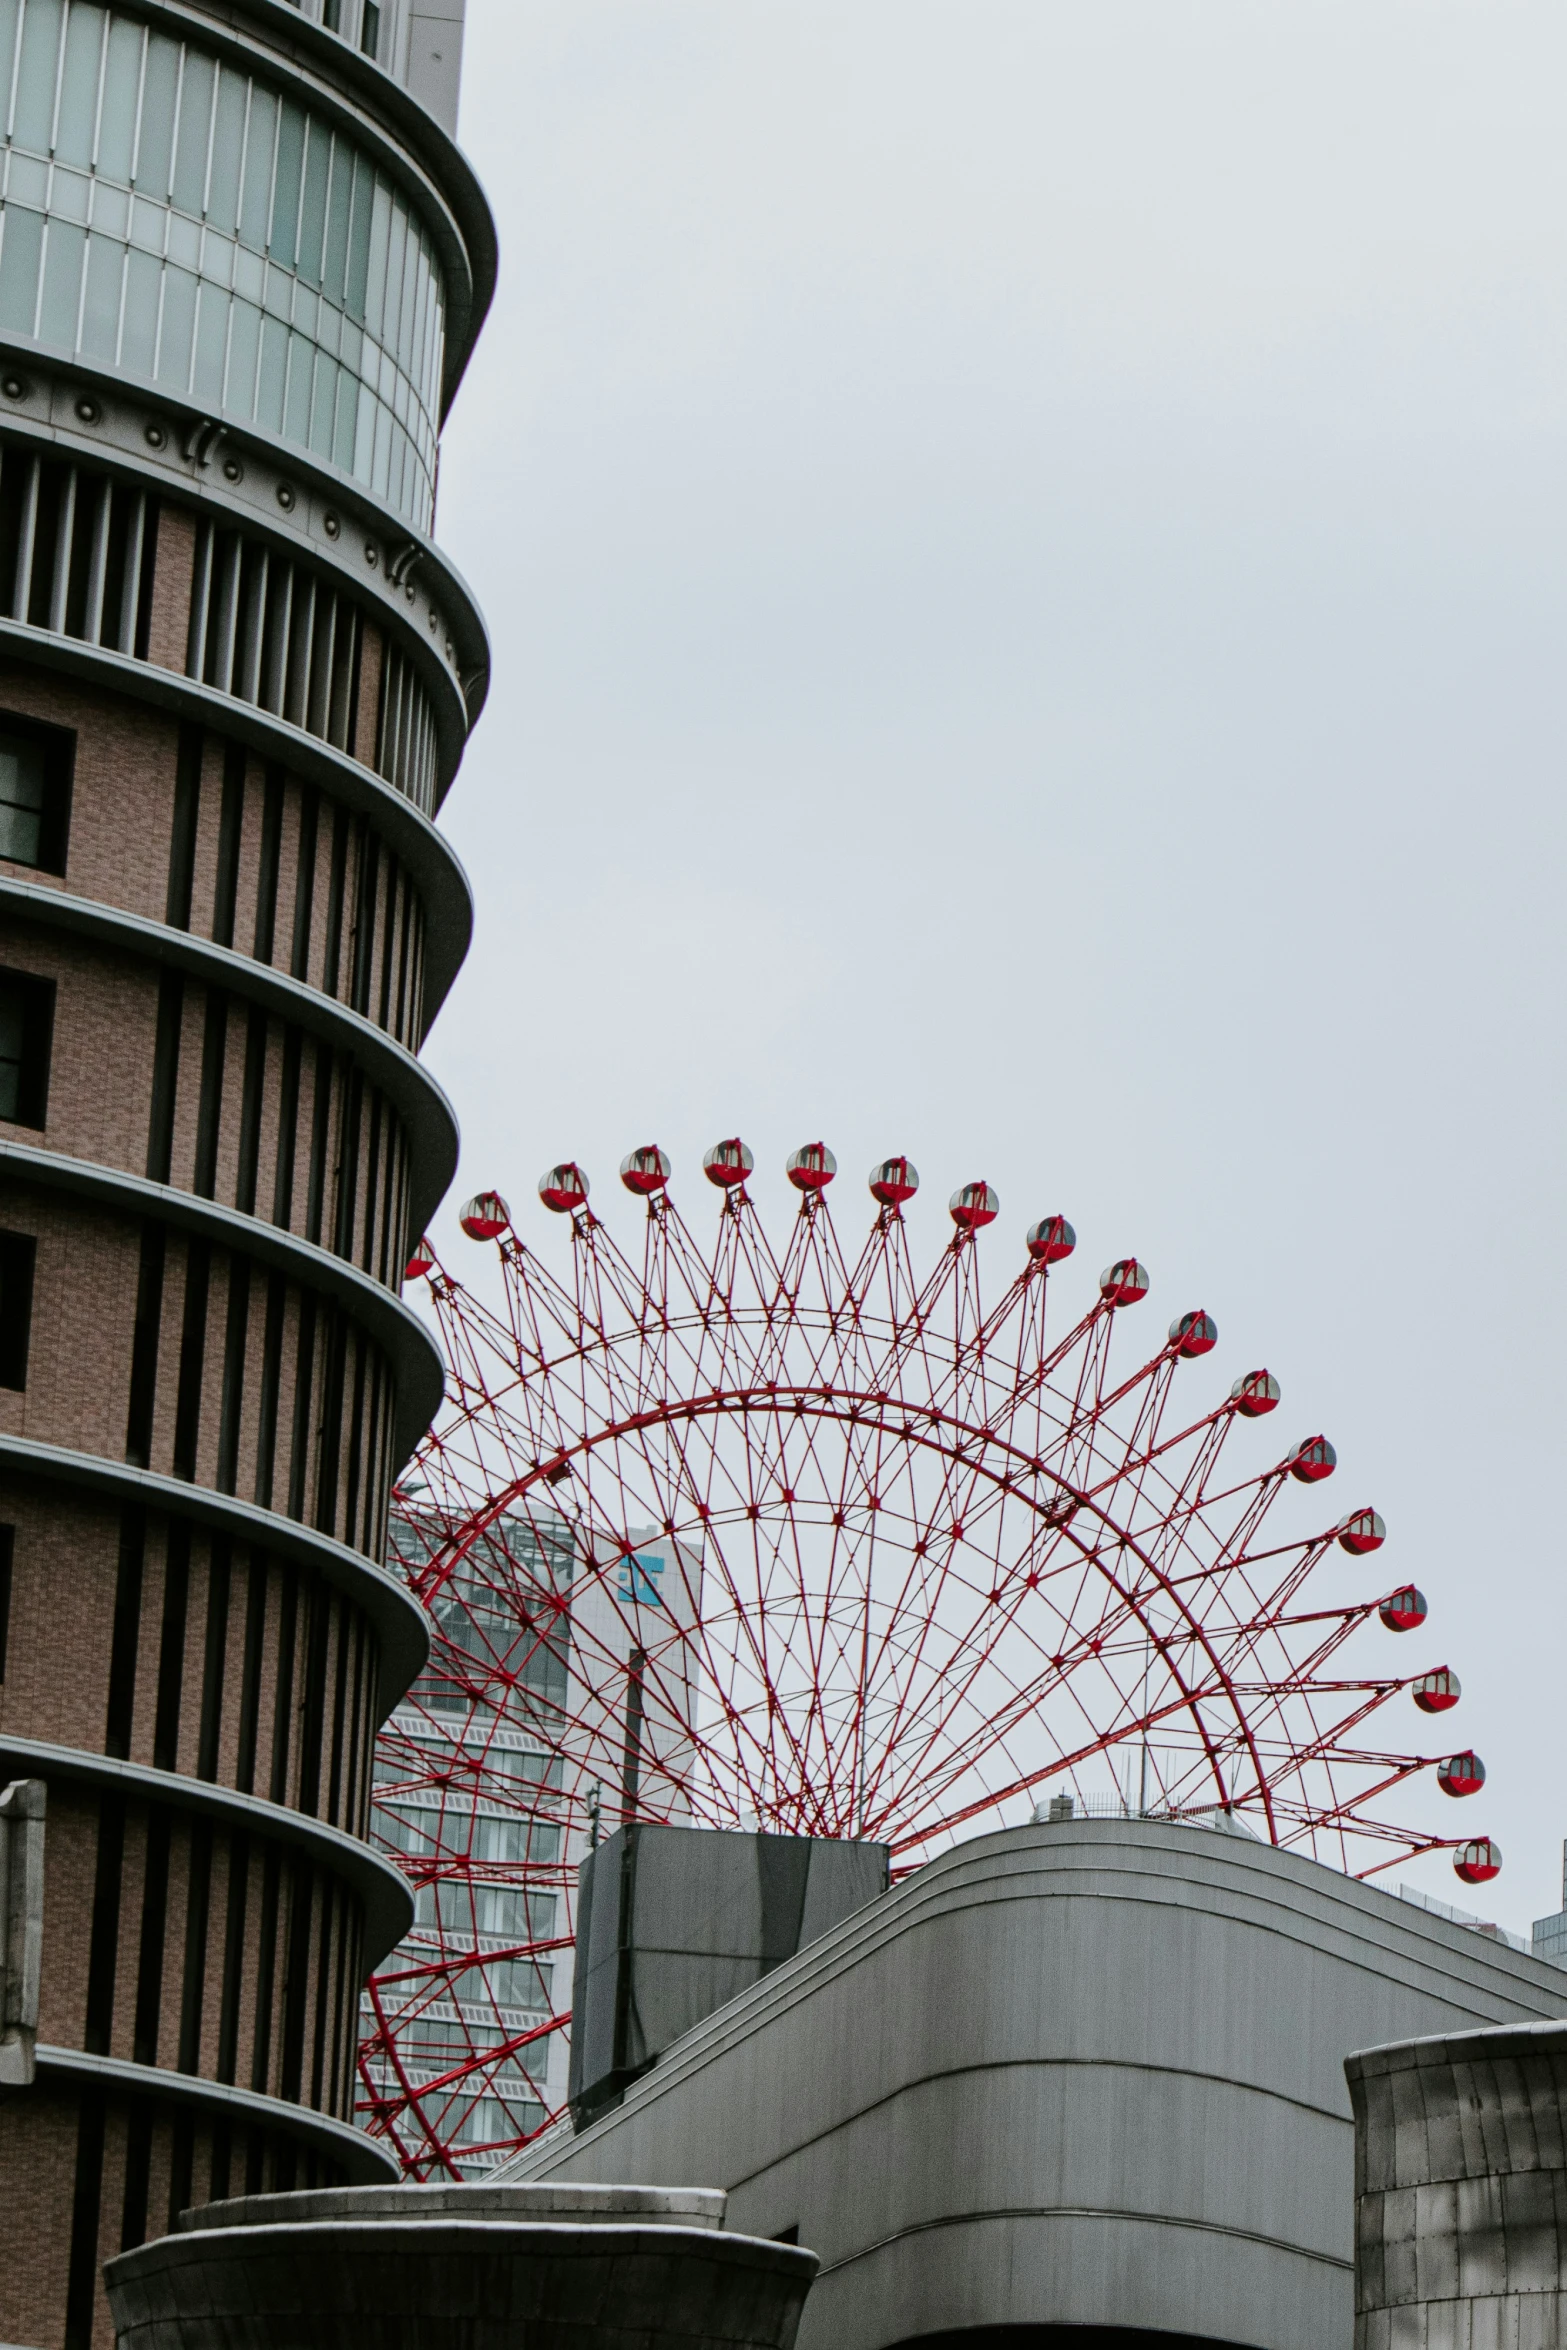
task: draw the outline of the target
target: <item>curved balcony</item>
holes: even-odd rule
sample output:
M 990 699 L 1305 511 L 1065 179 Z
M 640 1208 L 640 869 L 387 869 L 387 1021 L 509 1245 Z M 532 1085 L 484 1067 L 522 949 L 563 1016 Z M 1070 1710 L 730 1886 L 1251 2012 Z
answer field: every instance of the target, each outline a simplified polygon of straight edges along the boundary
M 48 2085 L 61 2077 L 72 2084 L 89 2082 L 140 2099 L 192 2108 L 210 2120 L 225 2120 L 295 2141 L 340 2169 L 348 2184 L 377 2184 L 396 2180 L 401 2172 L 393 2154 L 354 2126 L 316 2109 L 182 2072 L 40 2043 L 35 2051 L 39 2079 Z
M 409 1230 L 421 1231 L 449 1186 L 456 1167 L 458 1138 L 455 1114 L 440 1087 L 414 1055 L 390 1039 L 375 1023 L 333 998 L 253 958 L 168 925 L 56 889 L 21 882 L 0 874 L 0 918 L 80 937 L 172 967 L 261 1006 L 279 1018 L 350 1053 L 372 1083 L 379 1086 L 401 1118 L 409 1142 Z
M 393 1367 L 396 1381 L 393 1445 L 394 1470 L 408 1457 L 439 1406 L 444 1375 L 441 1358 L 423 1321 L 386 1288 L 337 1255 L 253 1217 L 187 1191 L 101 1165 L 0 1140 L 0 1176 L 106 1205 L 132 1219 L 152 1218 L 276 1270 L 339 1306 L 382 1348 Z
M 234 1496 L 92 1453 L 0 1433 L 0 1470 L 77 1490 L 104 1501 L 175 1513 L 213 1533 L 253 1543 L 275 1557 L 319 1574 L 325 1583 L 352 1600 L 372 1623 L 380 1643 L 381 1669 L 378 1704 L 384 1719 L 424 1669 L 429 1657 L 430 1624 L 402 1581 L 360 1551 L 302 1523 Z
M 414 1901 L 402 1872 L 363 1841 L 319 1819 L 221 1784 L 45 1742 L 0 1733 L 0 1772 L 7 1778 L 37 1777 L 119 1793 L 227 1824 L 276 1845 L 300 1852 L 353 1889 L 363 1916 L 365 1966 L 372 1969 L 404 1937 L 413 1921 Z

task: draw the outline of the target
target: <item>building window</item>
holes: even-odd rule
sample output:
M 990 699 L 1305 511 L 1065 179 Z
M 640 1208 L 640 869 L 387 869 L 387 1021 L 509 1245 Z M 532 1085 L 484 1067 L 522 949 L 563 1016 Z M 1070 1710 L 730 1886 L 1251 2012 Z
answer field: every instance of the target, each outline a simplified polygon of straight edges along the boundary
M 0 1388 L 23 1392 L 26 1388 L 33 1297 L 36 1239 L 13 1232 L 0 1232 Z
M 75 745 L 73 732 L 0 712 L 0 859 L 57 874 L 64 875 Z
M 13 1576 L 14 1527 L 0 1525 L 0 1685 L 4 1684 L 6 1677 Z
M 55 981 L 0 968 L 0 1119 L 42 1131 L 46 1124 L 55 998 Z
M 361 46 L 363 53 L 373 59 L 378 59 L 381 11 L 375 0 L 365 0 L 361 31 Z
M 325 28 L 336 33 L 341 32 L 341 0 L 324 0 L 322 20 Z

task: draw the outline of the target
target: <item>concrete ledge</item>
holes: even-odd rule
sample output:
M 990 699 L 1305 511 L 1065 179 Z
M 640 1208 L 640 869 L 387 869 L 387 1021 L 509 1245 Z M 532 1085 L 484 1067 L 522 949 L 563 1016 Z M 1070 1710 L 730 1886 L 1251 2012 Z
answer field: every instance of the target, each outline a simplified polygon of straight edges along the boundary
M 481 2205 L 472 2218 L 323 2219 L 184 2232 L 123 2254 L 104 2268 L 120 2350 L 192 2350 L 221 2341 L 225 2350 L 517 2350 L 764 2350 L 790 2350 L 816 2267 L 815 2255 L 795 2246 L 668 2224 L 507 2220 Z
M 336 2220 L 396 2224 L 441 2217 L 489 2221 L 654 2226 L 717 2230 L 723 2227 L 727 2198 L 722 2192 L 702 2189 L 536 2183 L 517 2185 L 402 2182 L 395 2187 L 339 2188 L 236 2198 L 199 2207 L 181 2214 L 179 2230 L 197 2231 Z
M 350 1052 L 391 1102 L 404 1122 L 409 1160 L 410 1234 L 419 1237 L 450 1185 L 458 1160 L 457 1117 L 442 1089 L 417 1058 L 360 1013 L 273 967 L 185 931 L 70 892 L 0 876 L 0 918 L 85 938 L 111 950 L 182 970 L 202 983 L 264 1006 L 272 1015 L 329 1042 L 335 1050 Z
M 401 1580 L 361 1553 L 298 1522 L 216 1491 L 95 1455 L 0 1434 L 0 1472 L 65 1484 L 118 1504 L 130 1502 L 164 1515 L 180 1516 L 310 1568 L 353 1599 L 373 1623 L 381 1646 L 378 1703 L 383 1721 L 423 1669 L 429 1657 L 430 1629 L 427 1617 Z
M 370 2184 L 396 2175 L 398 2165 L 389 2150 L 348 2124 L 315 2110 L 199 2077 L 40 2043 L 36 2052 L 39 2079 L 91 2080 L 124 2094 L 206 2109 L 247 2127 L 258 2127 L 292 2136 L 344 2166 L 356 2183 Z
M 271 1268 L 342 1306 L 385 1350 L 395 1379 L 392 1474 L 396 1474 L 432 1421 L 444 1393 L 444 1367 L 428 1328 L 400 1298 L 347 1260 L 259 1219 L 170 1185 L 156 1183 L 121 1170 L 5 1140 L 0 1143 L 0 1177 L 86 1199 L 131 1218 L 156 1220 Z
M 262 757 L 284 764 L 295 776 L 311 781 L 352 811 L 369 815 L 393 851 L 412 874 L 426 910 L 426 1032 L 438 1012 L 467 953 L 473 922 L 472 890 L 459 860 L 436 826 L 407 797 L 367 767 L 290 723 L 175 671 L 0 616 L 0 656 L 44 667 L 160 708 L 249 745 Z
M 224 1819 L 232 1828 L 306 1851 L 318 1865 L 331 1871 L 353 1889 L 361 1904 L 365 1931 L 364 1966 L 366 1976 L 409 1931 L 415 1910 L 412 1895 L 401 1871 L 366 1844 L 323 1821 L 221 1785 L 113 1758 L 0 1733 L 0 1781 L 10 1774 L 117 1787 L 136 1800 Z

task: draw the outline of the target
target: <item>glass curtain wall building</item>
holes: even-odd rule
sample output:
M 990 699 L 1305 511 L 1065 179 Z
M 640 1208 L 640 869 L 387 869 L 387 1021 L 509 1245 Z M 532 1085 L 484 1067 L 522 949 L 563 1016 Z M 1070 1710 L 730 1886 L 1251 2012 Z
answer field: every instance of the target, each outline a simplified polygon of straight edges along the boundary
M 107 370 L 122 370 L 338 466 L 420 532 L 431 526 L 445 328 L 440 266 L 417 206 L 359 141 L 266 76 L 129 14 L 72 0 L 0 0 L 0 116 L 7 132 L 0 240 L 0 328 Z
M 442 1393 L 433 1339 L 400 1295 L 403 1264 L 455 1169 L 456 1122 L 417 1054 L 468 947 L 471 895 L 436 820 L 487 692 L 489 648 L 472 598 L 433 540 L 437 442 L 494 287 L 494 232 L 482 194 L 453 140 L 462 0 L 0 0 L 0 1777 L 46 1788 L 43 1940 L 36 2050 L 0 2093 L 0 2342 L 27 2350 L 112 2350 L 101 2264 L 210 2198 L 396 2175 L 394 2156 L 365 2131 L 356 2056 L 362 1984 L 413 1927 L 415 1893 L 370 1833 L 376 1731 L 428 1667 L 429 1626 L 387 1550 L 388 1494 Z
M 412 1932 L 375 1974 L 365 2000 L 362 2070 L 370 2115 L 414 2175 L 483 2177 L 567 2105 L 575 1895 L 578 1870 L 592 1843 L 638 1813 L 638 1763 L 658 1777 L 662 1819 L 690 1816 L 678 1790 L 689 1766 L 696 1691 L 689 1685 L 672 1715 L 635 1713 L 643 1633 L 650 1643 L 687 1627 L 700 1599 L 700 1563 L 687 1556 L 680 1574 L 672 1542 L 647 1528 L 609 1572 L 588 1563 L 581 1528 L 548 1507 L 501 1515 L 472 1532 L 399 1495 L 391 1519 L 393 1549 L 415 1587 L 429 1591 L 436 1638 L 430 1665 L 390 1717 L 377 1744 L 372 1832 L 414 1885 Z

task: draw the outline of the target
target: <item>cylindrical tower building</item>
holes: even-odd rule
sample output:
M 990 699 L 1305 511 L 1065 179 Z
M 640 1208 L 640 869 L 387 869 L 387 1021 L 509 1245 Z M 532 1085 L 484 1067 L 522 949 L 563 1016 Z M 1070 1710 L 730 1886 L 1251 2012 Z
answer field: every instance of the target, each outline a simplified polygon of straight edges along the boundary
M 453 143 L 462 0 L 0 0 L 0 1686 L 0 1778 L 47 1782 L 43 1944 L 34 2078 L 0 2090 L 0 2342 L 41 2350 L 103 2350 L 112 2337 L 100 2266 L 194 2201 L 391 2176 L 388 2156 L 352 2126 L 359 1982 L 411 1918 L 402 1878 L 364 1845 L 375 1728 L 424 1661 L 425 1623 L 384 1561 L 388 1487 L 440 1394 L 436 1349 L 398 1293 L 407 1252 L 455 1168 L 455 1121 L 414 1057 L 466 951 L 471 900 L 434 820 L 486 690 L 488 650 L 470 595 L 431 543 L 439 431 L 493 288 L 494 236 L 483 197 Z

